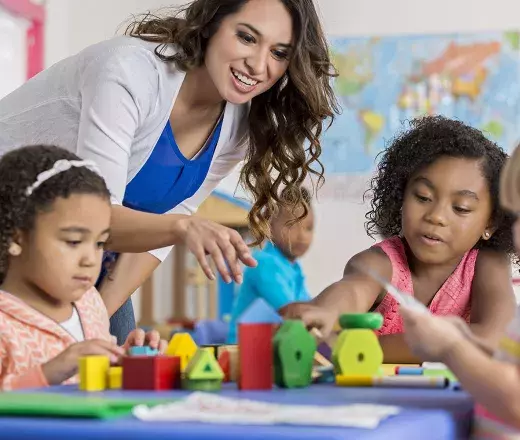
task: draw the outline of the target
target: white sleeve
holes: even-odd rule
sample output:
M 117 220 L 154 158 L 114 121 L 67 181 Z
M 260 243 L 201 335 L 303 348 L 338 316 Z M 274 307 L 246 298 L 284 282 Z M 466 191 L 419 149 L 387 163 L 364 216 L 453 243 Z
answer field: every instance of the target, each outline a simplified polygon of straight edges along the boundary
M 182 214 L 191 215 L 195 213 L 198 208 L 224 178 L 231 173 L 236 166 L 244 159 L 246 151 L 247 143 L 244 137 L 233 150 L 220 155 L 213 162 L 203 183 L 196 193 L 190 198 L 185 200 L 164 215 L 173 214 Z M 173 247 L 174 246 L 169 246 L 149 251 L 149 252 L 162 262 L 166 259 Z
M 113 51 L 92 62 L 84 72 L 81 84 L 81 113 L 79 126 L 77 152 L 81 158 L 94 160 L 100 169 L 112 196 L 112 204 L 122 204 L 127 182 L 128 165 L 133 141 L 138 128 L 149 113 L 158 89 L 158 75 L 155 66 L 147 53 L 134 46 L 120 50 L 115 55 Z

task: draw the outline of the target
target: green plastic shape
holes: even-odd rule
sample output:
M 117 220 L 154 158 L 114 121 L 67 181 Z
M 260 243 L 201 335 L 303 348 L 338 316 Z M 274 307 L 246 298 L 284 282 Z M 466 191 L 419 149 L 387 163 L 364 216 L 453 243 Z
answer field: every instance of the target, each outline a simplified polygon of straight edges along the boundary
M 224 374 L 218 362 L 213 354 L 207 349 L 203 348 L 199 348 L 189 362 L 184 373 L 186 378 L 190 380 L 221 380 L 224 378 Z
M 312 374 L 314 357 L 317 347 L 315 339 L 307 330 L 302 321 L 290 320 L 286 320 L 281 326 L 273 338 L 273 355 L 275 384 L 279 387 L 286 388 L 306 387 L 310 385 L 312 381 Z
M 339 317 L 339 324 L 342 329 L 370 329 L 375 330 L 380 329 L 383 323 L 383 316 L 379 313 L 353 313 L 351 314 L 344 314 Z

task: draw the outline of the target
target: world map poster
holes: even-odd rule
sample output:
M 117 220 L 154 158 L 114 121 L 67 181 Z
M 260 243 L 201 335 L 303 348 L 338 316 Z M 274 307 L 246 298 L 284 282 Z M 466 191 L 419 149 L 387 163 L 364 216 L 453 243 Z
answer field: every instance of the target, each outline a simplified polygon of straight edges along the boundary
M 520 140 L 520 31 L 473 34 L 352 38 L 333 37 L 330 41 L 333 61 L 340 75 L 334 81 L 334 88 L 341 106 L 341 113 L 322 138 L 322 161 L 325 167 L 327 183 L 320 193 L 321 197 L 361 202 L 363 193 L 375 168 L 377 155 L 399 131 L 406 129 L 410 119 L 427 114 L 440 114 L 461 120 L 484 131 L 488 137 L 510 152 Z

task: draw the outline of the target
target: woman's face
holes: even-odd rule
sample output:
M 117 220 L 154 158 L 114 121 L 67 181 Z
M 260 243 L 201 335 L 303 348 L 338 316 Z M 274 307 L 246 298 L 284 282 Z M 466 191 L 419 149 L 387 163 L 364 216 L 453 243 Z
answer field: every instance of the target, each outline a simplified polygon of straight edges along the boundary
M 210 39 L 205 56 L 205 65 L 214 84 L 219 93 L 224 100 L 234 104 L 243 104 L 272 87 L 287 71 L 293 43 L 293 24 L 289 12 L 279 0 L 248 0 L 239 11 L 224 18 L 217 31 Z

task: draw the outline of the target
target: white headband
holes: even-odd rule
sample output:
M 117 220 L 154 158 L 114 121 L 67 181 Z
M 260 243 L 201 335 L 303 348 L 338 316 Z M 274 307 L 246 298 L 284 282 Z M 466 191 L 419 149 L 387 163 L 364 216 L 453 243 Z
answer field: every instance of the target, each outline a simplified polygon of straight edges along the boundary
M 94 162 L 90 160 L 73 160 L 61 159 L 56 161 L 51 169 L 45 171 L 38 174 L 36 181 L 31 185 L 27 188 L 25 192 L 26 196 L 30 196 L 33 192 L 36 189 L 43 183 L 47 180 L 56 175 L 73 167 L 85 167 L 98 174 L 101 175 L 100 171 Z

